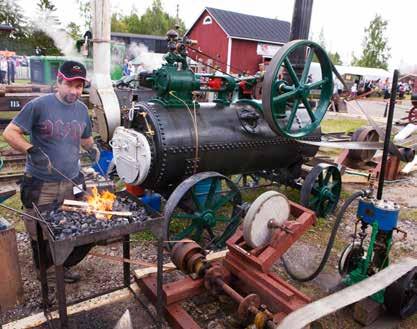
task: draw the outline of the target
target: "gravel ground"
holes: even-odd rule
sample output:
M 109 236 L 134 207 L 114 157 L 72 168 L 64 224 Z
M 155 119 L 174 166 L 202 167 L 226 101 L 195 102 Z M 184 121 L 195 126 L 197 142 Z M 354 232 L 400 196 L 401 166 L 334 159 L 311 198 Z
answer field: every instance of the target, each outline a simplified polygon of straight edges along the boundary
M 91 256 L 87 256 L 81 263 L 74 267 L 82 276 L 81 282 L 74 284 L 66 285 L 67 297 L 69 302 L 121 285 L 123 281 L 121 264 L 111 262 L 107 260 Z M 315 299 L 325 296 L 341 280 L 337 273 L 337 262 L 343 247 L 348 243 L 350 234 L 352 233 L 355 218 L 354 207 L 348 213 L 340 229 L 338 238 L 335 245 L 335 249 L 324 272 L 312 282 L 301 284 L 292 281 L 288 278 L 279 260 L 274 266 L 272 270 L 283 276 L 303 292 Z M 394 244 L 394 257 L 405 255 L 417 257 L 417 216 L 413 217 L 411 212 L 414 207 L 415 189 L 417 178 L 414 174 L 405 181 L 387 185 L 383 196 L 399 203 L 404 207 L 405 211 L 400 222 L 400 227 L 408 232 L 408 239 L 404 242 L 398 242 Z M 74 328 L 113 328 L 125 311 L 129 309 L 132 320 L 133 328 L 153 328 L 152 319 L 142 306 L 132 298 L 128 298 L 126 301 L 99 309 L 92 312 L 71 317 Z M 233 314 L 236 310 L 237 305 L 224 296 L 212 296 L 205 294 L 184 302 L 184 306 L 196 320 L 202 328 L 218 329 L 225 328 L 239 328 Z M 29 315 L 41 312 L 40 303 L 40 286 L 34 275 L 31 258 L 31 251 L 26 233 L 17 233 L 19 258 L 24 288 L 24 304 L 8 311 L 1 315 L 0 322 L 4 324 Z M 305 235 L 302 240 L 293 246 L 288 253 L 288 258 L 292 267 L 305 272 L 314 268 L 321 257 L 332 224 L 331 220 L 320 222 Z M 347 308 L 325 318 L 321 321 L 325 328 L 333 329 L 352 328 L 361 328 L 352 319 L 352 308 Z M 156 262 L 156 249 L 153 241 L 132 242 L 131 257 L 152 263 Z M 93 249 L 97 252 L 115 256 L 122 256 L 122 247 L 120 243 L 106 246 L 99 246 Z M 408 329 L 417 328 L 417 316 L 402 322 L 399 328 Z M 345 186 L 352 191 L 364 186 Z M 170 280 L 175 279 L 180 274 L 171 274 Z M 140 267 L 132 265 L 132 269 Z

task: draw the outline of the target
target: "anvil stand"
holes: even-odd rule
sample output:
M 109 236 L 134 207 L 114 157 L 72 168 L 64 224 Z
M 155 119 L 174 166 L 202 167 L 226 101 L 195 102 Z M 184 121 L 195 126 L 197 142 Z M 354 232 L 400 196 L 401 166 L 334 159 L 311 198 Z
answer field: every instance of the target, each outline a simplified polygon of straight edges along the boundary
M 293 202 L 290 201 L 291 215 L 294 219 L 284 223 L 281 228 L 276 229 L 270 243 L 266 246 L 253 249 L 246 244 L 243 238 L 243 232 L 241 226 L 227 242 L 229 251 L 222 264 L 225 271 L 231 273 L 230 283 L 235 290 L 246 294 L 255 293 L 259 295 L 263 304 L 267 305 L 268 309 L 274 313 L 274 321 L 278 323 L 289 313 L 311 302 L 310 298 L 302 293 L 275 274 L 271 272 L 271 267 L 300 237 L 306 231 L 315 223 L 316 219 L 314 212 Z M 180 304 L 186 299 L 205 292 L 204 278 L 193 278 L 189 276 L 180 280 L 162 285 L 163 276 L 162 269 L 158 273 L 159 277 L 154 275 L 138 280 L 140 288 L 153 304 L 157 304 L 158 290 L 159 285 L 163 300 L 162 308 L 168 321 L 174 328 L 189 329 L 202 329 Z

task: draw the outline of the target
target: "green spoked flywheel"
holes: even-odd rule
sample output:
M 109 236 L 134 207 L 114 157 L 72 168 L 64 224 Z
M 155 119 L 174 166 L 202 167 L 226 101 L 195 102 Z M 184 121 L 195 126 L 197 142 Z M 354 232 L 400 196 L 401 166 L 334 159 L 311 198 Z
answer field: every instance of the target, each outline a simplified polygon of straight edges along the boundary
M 307 40 L 294 40 L 284 45 L 276 54 L 271 61 L 266 72 L 264 77 L 262 103 L 266 119 L 272 130 L 281 135 L 291 138 L 301 138 L 313 132 L 319 125 L 325 114 L 330 103 L 333 90 L 332 65 L 324 49 L 314 42 Z M 320 66 L 321 78 L 316 81 L 312 81 L 309 77 L 309 71 L 313 59 L 317 60 Z M 301 52 L 306 54 L 304 65 L 296 65 L 292 62 L 292 58 Z M 319 98 L 314 102 L 310 102 L 312 94 Z
M 226 241 L 235 231 L 240 223 L 241 217 L 239 205 L 242 203 L 240 191 L 234 183 L 228 178 L 215 172 L 203 172 L 194 175 L 185 180 L 176 188 L 167 201 L 164 212 L 164 224 L 165 240 L 171 242 L 188 238 L 197 242 L 205 249 L 218 249 L 224 247 Z
M 300 196 L 300 200 L 302 205 L 316 212 L 317 216 L 321 217 L 325 217 L 331 213 L 335 208 L 339 200 L 342 185 L 340 172 L 336 165 L 320 163 L 314 167 L 306 177 L 302 186 Z

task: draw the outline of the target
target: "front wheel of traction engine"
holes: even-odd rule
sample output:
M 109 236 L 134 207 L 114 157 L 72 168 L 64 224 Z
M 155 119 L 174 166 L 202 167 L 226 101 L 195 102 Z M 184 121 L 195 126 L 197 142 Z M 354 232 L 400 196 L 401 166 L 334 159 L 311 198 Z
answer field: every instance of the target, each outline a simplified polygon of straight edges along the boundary
M 226 241 L 235 231 L 239 225 L 241 220 L 240 207 L 242 201 L 240 192 L 236 185 L 228 178 L 216 172 L 204 172 L 193 175 L 184 181 L 173 191 L 166 204 L 164 214 L 164 229 L 165 239 L 171 247 L 175 241 L 186 239 L 191 239 L 197 242 L 205 249 L 219 249 L 224 247 Z

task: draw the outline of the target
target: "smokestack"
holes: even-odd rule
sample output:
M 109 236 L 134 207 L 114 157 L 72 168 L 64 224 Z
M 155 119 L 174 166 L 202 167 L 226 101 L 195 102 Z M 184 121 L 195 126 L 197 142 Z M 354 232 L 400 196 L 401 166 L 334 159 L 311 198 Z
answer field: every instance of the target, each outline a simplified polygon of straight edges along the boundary
M 313 0 L 295 0 L 293 15 L 291 26 L 290 35 L 290 41 L 298 39 L 308 39 L 309 37 L 310 24 L 312 12 Z M 291 57 L 291 61 L 297 72 L 298 73 L 297 69 L 304 66 L 305 60 L 305 53 L 303 49 L 301 49 L 293 53 Z

